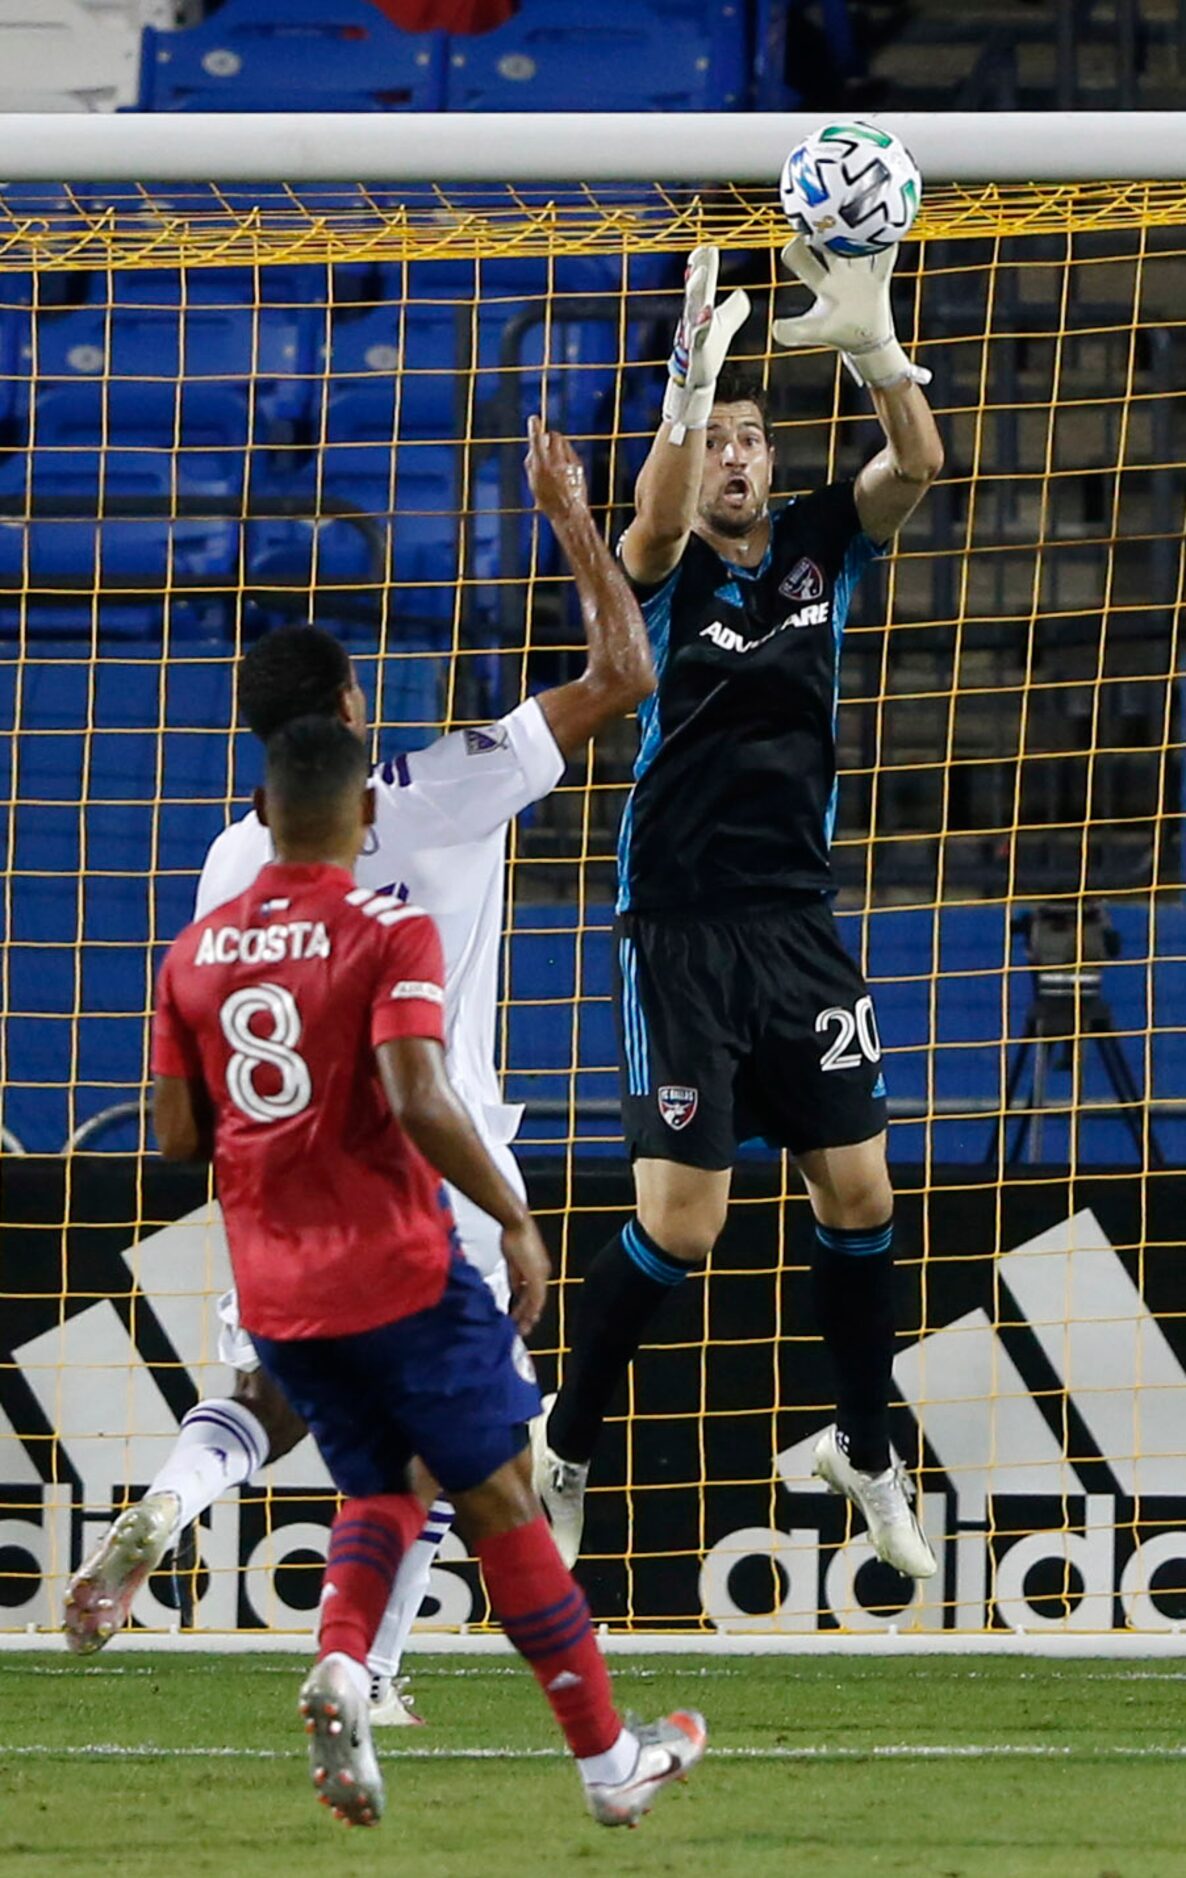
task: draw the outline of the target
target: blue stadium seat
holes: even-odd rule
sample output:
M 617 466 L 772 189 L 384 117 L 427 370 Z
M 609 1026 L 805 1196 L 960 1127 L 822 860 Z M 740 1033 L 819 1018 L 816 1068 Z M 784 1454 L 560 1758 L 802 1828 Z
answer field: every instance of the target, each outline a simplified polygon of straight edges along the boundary
M 367 0 L 229 0 L 200 24 L 178 31 L 145 30 L 141 69 L 141 111 L 347 110 L 352 111 L 436 111 L 443 107 L 446 38 L 442 33 L 404 34 Z
M 380 387 L 335 391 L 328 405 L 325 447 L 318 452 L 318 462 L 296 472 L 271 471 L 252 480 L 252 512 L 272 519 L 252 520 L 247 541 L 251 588 L 287 587 L 308 592 L 314 577 L 314 542 L 321 617 L 332 623 L 336 603 L 343 618 L 380 617 L 383 585 L 394 580 L 396 611 L 402 620 L 451 622 L 455 609 L 454 588 L 458 567 L 458 460 L 456 450 L 438 441 L 401 440 L 393 449 L 395 386 L 390 380 L 383 396 Z M 303 523 L 284 520 L 285 511 L 303 513 Z M 335 512 L 356 519 L 330 521 Z
M 700 5 L 679 5 L 672 1 L 595 0 L 577 9 L 565 0 L 533 0 L 512 19 L 489 33 L 450 41 L 447 82 L 447 109 L 466 111 L 708 111 L 744 109 L 749 85 L 749 49 L 745 14 L 728 0 L 703 0 Z
M 465 330 L 457 305 L 394 300 L 334 313 L 328 354 L 323 363 L 330 400 L 353 391 L 381 406 L 389 437 L 397 420 L 399 436 L 447 441 L 463 435 L 466 383 L 460 377 Z M 391 393 L 397 372 L 399 376 L 398 407 Z
M 314 412 L 319 349 L 325 334 L 326 268 L 313 266 L 265 268 L 258 272 L 241 267 L 176 270 L 149 270 L 115 274 L 112 304 L 98 303 L 110 326 L 111 371 L 118 376 L 176 379 L 180 374 L 197 381 L 217 379 L 253 393 L 257 442 L 288 441 L 308 430 Z M 96 291 L 107 296 L 106 277 L 96 278 Z
M 18 594 L 28 572 L 30 585 L 44 596 L 30 610 L 30 624 L 45 632 L 76 626 L 96 583 L 107 595 L 104 608 L 111 630 L 146 631 L 162 618 L 162 592 L 213 583 L 225 591 L 237 584 L 241 491 L 247 427 L 246 399 L 221 387 L 194 385 L 86 381 L 58 384 L 38 392 L 32 446 L 0 460 L 0 516 L 33 516 L 27 527 L 18 519 L 0 521 L 0 581 L 9 593 L 0 605 L 0 627 L 20 621 Z M 136 591 L 120 604 L 114 592 L 122 585 Z M 65 588 L 58 603 L 51 598 L 57 581 Z M 202 631 L 198 616 L 188 615 L 187 626 Z M 190 512 L 177 517 L 178 499 Z M 184 601 L 175 622 L 183 627 Z

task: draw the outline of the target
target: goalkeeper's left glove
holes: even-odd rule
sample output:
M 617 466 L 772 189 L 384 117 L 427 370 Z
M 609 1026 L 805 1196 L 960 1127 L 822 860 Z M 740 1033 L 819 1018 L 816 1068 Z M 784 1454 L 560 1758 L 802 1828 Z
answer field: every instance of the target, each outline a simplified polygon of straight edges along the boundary
M 782 248 L 782 260 L 816 296 L 813 308 L 798 317 L 773 322 L 773 336 L 778 344 L 789 349 L 830 345 L 839 350 L 853 376 L 868 387 L 885 388 L 907 381 L 926 385 L 932 372 L 911 362 L 896 337 L 890 300 L 890 279 L 897 253 L 896 245 L 872 257 L 822 257 L 801 235 Z
M 692 252 L 686 267 L 684 303 L 668 365 L 669 380 L 663 406 L 663 419 L 671 425 L 670 442 L 681 446 L 688 430 L 706 429 L 717 383 L 730 343 L 751 309 L 749 299 L 743 290 L 734 290 L 719 308 L 715 304 L 720 253 L 715 246 L 703 245 Z

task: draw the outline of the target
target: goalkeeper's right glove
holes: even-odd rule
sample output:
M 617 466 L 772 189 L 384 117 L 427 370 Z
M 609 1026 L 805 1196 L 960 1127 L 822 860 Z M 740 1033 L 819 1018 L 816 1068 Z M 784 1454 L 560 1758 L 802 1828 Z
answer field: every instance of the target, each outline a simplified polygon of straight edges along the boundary
M 715 394 L 716 383 L 730 343 L 751 309 L 747 293 L 736 289 L 718 309 L 715 304 L 719 259 L 718 248 L 704 244 L 692 252 L 686 268 L 684 304 L 668 365 L 669 380 L 663 404 L 663 419 L 671 425 L 670 442 L 681 445 L 688 430 L 706 429 Z

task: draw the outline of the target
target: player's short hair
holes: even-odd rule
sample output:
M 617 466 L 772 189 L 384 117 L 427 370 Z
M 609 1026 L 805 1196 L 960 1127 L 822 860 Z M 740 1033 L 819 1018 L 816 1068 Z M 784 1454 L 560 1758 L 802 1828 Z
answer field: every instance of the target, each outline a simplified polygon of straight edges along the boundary
M 331 633 L 313 625 L 296 625 L 277 628 L 258 641 L 244 656 L 238 668 L 237 693 L 240 713 L 255 735 L 265 742 L 284 725 L 297 718 L 313 714 L 336 715 L 343 689 L 351 684 L 351 663 L 345 648 Z
M 769 416 L 767 388 L 756 374 L 741 366 L 726 363 L 719 375 L 713 397 L 713 405 L 730 405 L 745 402 L 753 403 L 758 409 L 767 443 L 773 443 L 773 434 Z
M 369 769 L 364 745 L 340 719 L 323 713 L 300 716 L 281 726 L 269 737 L 266 748 L 266 789 L 273 818 L 276 811 L 288 829 L 313 830 L 332 823 L 349 796 L 360 794 Z

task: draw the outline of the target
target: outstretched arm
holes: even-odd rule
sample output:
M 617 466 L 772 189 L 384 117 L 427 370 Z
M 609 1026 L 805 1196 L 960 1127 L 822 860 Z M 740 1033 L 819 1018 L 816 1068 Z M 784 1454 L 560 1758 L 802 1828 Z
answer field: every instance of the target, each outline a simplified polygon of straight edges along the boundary
M 912 363 L 895 336 L 889 286 L 898 249 L 892 248 L 872 257 L 850 258 L 819 255 L 801 235 L 783 249 L 783 261 L 815 295 L 815 303 L 804 315 L 774 322 L 775 341 L 789 349 L 825 345 L 837 347 L 853 375 L 868 387 L 886 438 L 886 448 L 868 463 L 858 477 L 854 493 L 863 530 L 879 542 L 895 534 L 916 507 L 944 464 L 942 443 L 921 386 L 930 380 L 930 372 Z
M 598 530 L 588 506 L 583 469 L 564 435 L 544 430 L 538 417 L 529 419 L 528 480 L 537 505 L 550 522 L 572 570 L 581 606 L 587 642 L 587 667 L 579 679 L 540 694 L 538 702 L 562 755 L 571 756 L 610 721 L 629 712 L 654 689 L 655 678 L 648 637 L 638 602 Z
M 925 395 L 917 383 L 904 379 L 891 387 L 871 387 L 873 402 L 886 438 L 886 447 L 866 464 L 856 479 L 855 498 L 862 529 L 876 541 L 885 541 L 899 530 L 923 498 L 944 463 L 943 446 Z
M 736 289 L 718 309 L 715 304 L 719 258 L 718 249 L 705 245 L 696 249 L 689 258 L 685 276 L 685 299 L 668 366 L 669 380 L 663 408 L 663 420 L 636 485 L 636 516 L 622 540 L 622 560 L 631 578 L 643 586 L 661 583 L 680 561 L 695 519 L 704 465 L 707 426 L 718 378 L 730 343 L 749 311 L 748 295 Z

